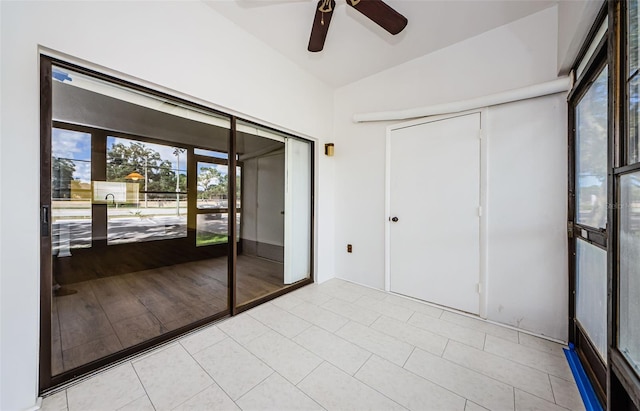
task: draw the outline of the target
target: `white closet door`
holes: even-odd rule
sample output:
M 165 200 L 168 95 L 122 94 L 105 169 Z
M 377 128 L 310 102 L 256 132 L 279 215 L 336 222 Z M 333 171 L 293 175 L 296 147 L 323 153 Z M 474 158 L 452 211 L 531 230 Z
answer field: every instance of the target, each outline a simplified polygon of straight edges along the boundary
M 284 278 L 285 284 L 290 284 L 309 277 L 310 273 L 311 205 L 311 147 L 309 143 L 288 137 L 286 141 L 286 164 L 285 213 L 285 255 Z
M 390 222 L 389 278 L 391 291 L 475 314 L 479 314 L 480 238 L 480 219 L 479 215 L 480 197 L 480 113 L 474 113 L 453 118 L 425 123 L 392 131 L 390 137 L 390 199 L 390 218 L 398 220 Z

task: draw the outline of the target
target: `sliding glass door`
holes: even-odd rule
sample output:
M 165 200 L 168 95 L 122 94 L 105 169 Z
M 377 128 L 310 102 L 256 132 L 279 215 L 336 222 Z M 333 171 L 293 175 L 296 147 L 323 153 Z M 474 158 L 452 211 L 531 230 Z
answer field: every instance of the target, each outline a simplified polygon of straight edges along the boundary
M 41 229 L 42 280 L 41 391 L 178 336 L 191 329 L 241 311 L 312 281 L 312 143 L 292 136 L 157 93 L 137 88 L 125 83 L 43 58 Z
M 50 147 L 51 224 L 50 245 L 52 263 L 51 294 L 51 373 L 53 377 L 84 370 L 105 362 L 115 354 L 139 348 L 159 337 L 228 313 L 230 309 L 227 266 L 229 251 L 225 235 L 224 221 L 203 241 L 196 216 L 189 213 L 189 204 L 196 204 L 198 174 L 189 168 L 198 149 L 219 152 L 216 167 L 225 168 L 231 120 L 101 81 L 68 69 L 52 66 L 52 121 Z M 215 188 L 226 197 L 227 183 L 220 177 Z
M 310 278 L 311 227 L 311 144 L 307 141 L 295 138 L 248 122 L 238 121 L 236 146 L 238 161 L 242 170 L 242 179 L 237 179 L 242 200 L 242 212 L 238 219 L 240 227 L 236 271 L 237 306 L 246 306 L 260 301 L 265 297 L 281 291 L 290 285 Z

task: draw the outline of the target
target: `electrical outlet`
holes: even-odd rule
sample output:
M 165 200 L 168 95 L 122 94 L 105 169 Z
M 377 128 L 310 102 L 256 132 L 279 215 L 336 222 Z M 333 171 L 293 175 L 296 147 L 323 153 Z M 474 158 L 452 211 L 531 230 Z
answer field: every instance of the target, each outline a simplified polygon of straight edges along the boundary
M 351 244 L 347 244 L 347 251 L 348 253 L 352 253 L 352 246 Z

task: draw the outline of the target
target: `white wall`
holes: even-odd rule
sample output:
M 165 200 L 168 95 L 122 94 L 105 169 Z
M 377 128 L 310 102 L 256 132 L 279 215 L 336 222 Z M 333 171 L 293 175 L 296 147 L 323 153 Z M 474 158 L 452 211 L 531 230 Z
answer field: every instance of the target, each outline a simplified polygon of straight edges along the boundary
M 1 328 L 0 410 L 24 409 L 34 405 L 37 396 L 39 293 L 39 50 L 40 45 L 123 74 L 127 78 L 138 78 L 205 102 L 209 102 L 318 140 L 318 152 L 332 132 L 331 118 L 322 114 L 332 111 L 332 90 L 223 18 L 201 2 L 4 2 L 0 3 L 1 25 L 1 132 L 0 171 L 3 202 L 0 211 Z M 333 163 L 323 156 L 317 156 L 316 171 L 319 175 L 317 220 L 318 234 L 317 253 L 324 256 L 318 263 L 316 278 L 323 280 L 333 276 L 332 188 L 322 183 L 331 179 Z
M 284 189 L 285 185 L 285 151 L 279 153 L 253 158 L 244 162 L 243 171 L 243 192 L 244 196 L 242 202 L 243 215 L 242 234 L 242 239 L 284 247 L 284 217 L 280 214 L 285 207 Z
M 388 122 L 364 123 L 355 124 L 350 117 L 357 112 L 397 110 L 471 98 L 556 79 L 557 66 L 557 8 L 553 7 L 538 13 L 344 87 L 336 91 L 334 123 L 336 140 L 335 196 L 336 218 L 336 272 L 338 277 L 379 288 L 384 288 L 384 227 L 387 217 L 384 213 L 385 139 Z M 566 323 L 566 295 L 551 293 L 553 297 L 546 301 L 552 306 L 544 312 L 534 311 L 526 324 L 534 331 L 562 339 L 567 330 L 560 330 L 556 325 L 555 315 Z M 492 313 L 492 318 L 515 326 L 521 307 L 510 306 L 509 312 Z M 552 189 L 554 193 L 566 186 L 566 172 Z M 557 117 L 563 128 L 566 124 L 566 114 L 560 112 Z M 346 243 L 353 243 L 353 254 L 346 253 Z M 499 301 L 503 291 L 499 287 L 493 296 Z M 564 208 L 566 193 L 556 201 Z M 547 312 L 559 309 L 553 316 Z M 541 290 L 548 284 L 539 283 Z
M 397 110 L 471 98 L 556 79 L 556 31 L 557 17 L 556 8 L 551 8 L 528 17 L 349 85 L 336 91 L 334 107 L 335 162 L 336 210 L 341 210 L 336 215 L 336 272 L 340 277 L 378 288 L 384 287 L 384 184 L 386 128 L 390 122 L 353 123 L 352 114 L 359 112 Z M 346 243 L 353 243 L 353 254 L 346 254 Z
M 492 320 L 565 341 L 568 336 L 568 259 L 567 238 L 567 112 L 566 93 L 554 95 L 491 107 L 487 112 L 485 127 L 488 151 L 487 214 L 487 247 L 488 253 L 487 276 L 487 317 Z
M 586 0 L 584 1 L 561 1 L 558 5 L 558 42 L 557 55 L 558 73 L 563 74 L 568 73 L 572 67 L 575 61 L 587 35 L 604 3 L 604 0 Z

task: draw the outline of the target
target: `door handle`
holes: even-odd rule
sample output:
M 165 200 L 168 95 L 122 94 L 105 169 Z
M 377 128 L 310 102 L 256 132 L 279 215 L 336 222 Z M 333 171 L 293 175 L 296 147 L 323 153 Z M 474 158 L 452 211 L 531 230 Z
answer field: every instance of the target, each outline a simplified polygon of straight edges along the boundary
M 41 236 L 45 237 L 49 237 L 50 233 L 50 206 L 48 205 L 43 205 L 41 209 Z
M 390 221 L 394 222 L 398 222 L 399 221 L 398 217 L 395 217 L 395 216 L 391 218 L 390 217 Z

